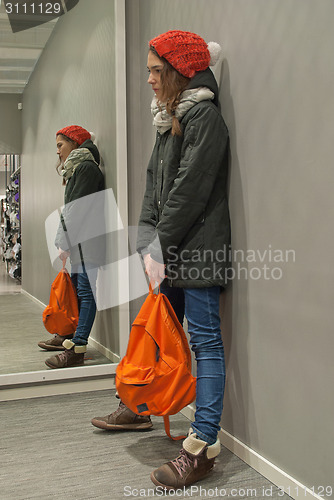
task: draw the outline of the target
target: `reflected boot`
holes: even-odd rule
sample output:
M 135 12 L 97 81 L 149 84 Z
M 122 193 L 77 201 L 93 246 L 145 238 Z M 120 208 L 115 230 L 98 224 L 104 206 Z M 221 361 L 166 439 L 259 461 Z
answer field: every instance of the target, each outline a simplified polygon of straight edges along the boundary
M 214 465 L 215 458 L 220 452 L 220 443 L 219 438 L 213 445 L 209 445 L 204 441 L 196 438 L 196 434 L 190 429 L 188 436 L 184 441 L 182 449 L 179 456 L 175 459 L 163 465 L 151 473 L 151 479 L 156 486 L 161 486 L 167 489 L 176 489 L 186 487 L 204 478 L 212 469 Z
M 50 340 L 44 341 L 39 342 L 38 345 L 40 348 L 51 351 L 61 350 L 61 351 L 65 350 L 65 349 L 62 344 L 63 344 L 64 340 L 73 338 L 73 334 L 68 336 L 60 336 L 62 335 L 55 334 Z
M 151 428 L 153 425 L 151 421 L 150 416 L 144 416 L 138 415 L 133 412 L 121 401 L 120 401 L 118 409 L 114 412 L 104 417 L 96 417 L 91 420 L 91 423 L 96 427 L 107 430 L 142 430 Z
M 60 354 L 55 355 L 47 359 L 45 363 L 48 367 L 53 369 L 70 367 L 81 366 L 84 364 L 84 355 L 87 349 L 87 345 L 76 345 L 70 340 L 68 339 L 63 342 L 64 351 Z

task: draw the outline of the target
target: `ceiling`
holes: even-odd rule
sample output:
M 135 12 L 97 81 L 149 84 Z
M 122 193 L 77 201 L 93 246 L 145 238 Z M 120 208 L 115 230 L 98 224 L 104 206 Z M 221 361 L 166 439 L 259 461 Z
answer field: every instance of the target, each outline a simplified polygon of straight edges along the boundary
M 21 94 L 25 87 L 40 55 L 50 35 L 56 24 L 57 19 L 52 20 L 44 24 L 17 33 L 13 33 L 3 4 L 0 0 L 0 93 L 6 93 Z

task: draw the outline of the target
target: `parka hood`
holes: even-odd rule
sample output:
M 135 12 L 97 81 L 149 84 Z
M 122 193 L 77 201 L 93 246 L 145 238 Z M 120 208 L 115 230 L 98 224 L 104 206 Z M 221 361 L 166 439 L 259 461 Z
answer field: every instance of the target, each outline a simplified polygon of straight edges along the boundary
M 95 160 L 99 165 L 100 163 L 100 155 L 96 145 L 93 143 L 91 139 L 89 139 L 87 140 L 78 147 L 81 148 L 85 148 L 89 150 L 92 154 Z
M 191 79 L 187 88 L 188 89 L 194 89 L 200 87 L 206 87 L 216 95 L 212 101 L 218 108 L 219 106 L 219 95 L 218 97 L 219 92 L 217 83 L 213 73 L 209 67 L 205 71 L 199 72 Z

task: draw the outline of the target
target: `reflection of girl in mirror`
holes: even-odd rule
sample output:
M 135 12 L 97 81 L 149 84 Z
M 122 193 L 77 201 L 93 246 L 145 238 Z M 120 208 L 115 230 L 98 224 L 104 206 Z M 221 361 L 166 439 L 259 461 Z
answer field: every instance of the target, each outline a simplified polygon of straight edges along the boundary
M 71 278 L 77 292 L 79 307 L 79 321 L 75 334 L 66 337 L 55 334 L 51 340 L 40 342 L 39 347 L 51 351 L 64 351 L 47 359 L 45 363 L 49 368 L 61 368 L 82 365 L 87 347 L 88 339 L 96 314 L 96 305 L 95 301 L 97 270 L 99 263 L 96 247 L 89 242 L 76 244 L 71 244 L 85 220 L 85 215 L 82 211 L 83 203 L 78 204 L 72 203 L 81 198 L 87 196 L 104 189 L 104 178 L 99 166 L 100 158 L 99 151 L 93 142 L 94 138 L 89 132 L 80 126 L 72 125 L 59 130 L 56 134 L 57 153 L 59 158 L 58 173 L 61 166 L 61 173 L 65 187 L 64 203 L 65 203 L 55 243 L 59 251 L 59 256 L 64 265 L 68 257 L 71 262 Z
M 139 221 L 137 248 L 143 257 L 146 271 L 152 283 L 161 282 L 161 292 L 167 295 L 181 323 L 186 315 L 191 346 L 197 360 L 196 415 L 178 457 L 152 472 L 151 478 L 155 485 L 175 489 L 187 486 L 201 479 L 209 473 L 220 450 L 219 434 L 225 382 L 224 352 L 220 328 L 219 305 L 220 292 L 226 284 L 228 263 L 219 258 L 222 250 L 228 250 L 230 242 L 230 225 L 227 199 L 228 147 L 228 131 L 219 110 L 218 87 L 209 65 L 219 58 L 220 46 L 212 42 L 208 44 L 196 34 L 182 31 L 170 31 L 151 40 L 147 66 L 149 74 L 148 82 L 154 93 L 151 109 L 157 133 L 156 140 L 147 171 L 146 189 Z M 107 417 L 98 417 L 92 420 L 93 425 L 106 429 L 138 429 L 152 426 L 150 418 L 134 414 L 121 402 L 118 410 Z

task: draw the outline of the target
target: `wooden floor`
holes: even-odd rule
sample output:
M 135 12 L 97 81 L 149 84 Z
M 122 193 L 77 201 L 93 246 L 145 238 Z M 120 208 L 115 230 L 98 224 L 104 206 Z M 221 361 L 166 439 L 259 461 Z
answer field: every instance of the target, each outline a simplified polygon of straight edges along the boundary
M 180 442 L 173 442 L 165 435 L 162 418 L 152 417 L 154 429 L 138 432 L 105 431 L 97 429 L 90 424 L 91 418 L 109 413 L 117 408 L 118 404 L 113 391 L 100 391 L 93 393 L 74 394 L 0 403 L 1 441 L 0 496 L 1 500 L 55 499 L 60 500 L 86 500 L 90 499 L 109 500 L 129 498 L 157 497 L 162 496 L 150 480 L 151 471 L 165 462 L 176 457 L 181 446 Z M 173 498 L 227 498 L 288 499 L 287 495 L 281 496 L 276 487 L 223 447 L 214 469 L 208 477 L 185 492 Z M 189 422 L 182 414 L 171 417 L 171 432 L 175 435 L 188 432 Z

